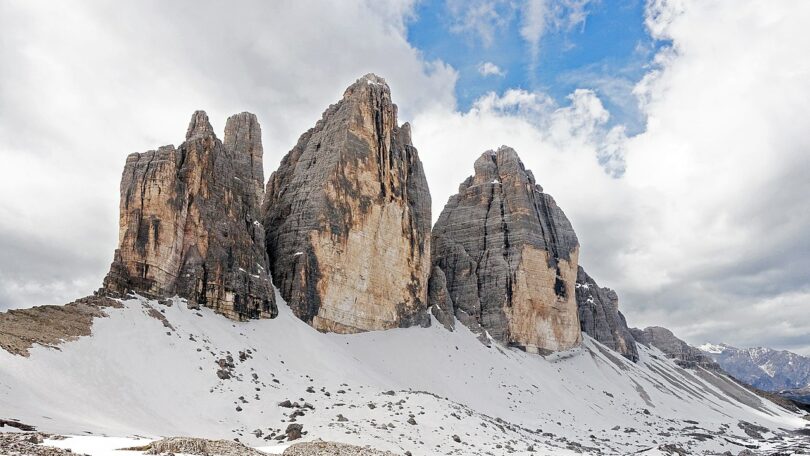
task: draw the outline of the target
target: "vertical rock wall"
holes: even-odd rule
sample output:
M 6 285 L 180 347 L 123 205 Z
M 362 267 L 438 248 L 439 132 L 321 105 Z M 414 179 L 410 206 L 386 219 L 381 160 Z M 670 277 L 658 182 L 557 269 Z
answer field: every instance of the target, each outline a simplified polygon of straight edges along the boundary
M 512 148 L 502 147 L 495 151 L 485 152 L 475 163 L 475 174 L 462 183 L 457 194 L 451 197 L 434 227 L 432 237 L 432 262 L 444 275 L 453 313 L 463 323 L 478 331 L 484 331 L 496 340 L 534 352 L 544 352 L 568 349 L 581 342 L 575 292 L 579 246 L 576 236 L 568 220 L 550 195 L 544 193 Z
M 634 362 L 638 360 L 638 352 L 633 338 L 627 326 L 626 320 L 618 308 L 618 297 L 615 291 L 608 288 L 601 288 L 586 272 L 580 265 L 578 269 L 576 288 L 576 294 L 580 324 L 582 332 L 586 333 L 601 343 L 618 352 Z
M 122 177 L 119 228 L 119 245 L 110 271 L 104 281 L 104 290 L 115 293 L 135 292 L 156 297 L 182 296 L 192 305 L 203 305 L 234 319 L 273 317 L 277 313 L 264 242 L 264 231 L 258 219 L 263 186 L 261 130 L 254 114 L 244 113 L 228 118 L 224 144 L 216 137 L 205 113 L 197 110 L 191 119 L 185 141 L 177 148 L 165 146 L 153 151 L 131 154 L 127 159 Z
M 426 308 L 430 242 L 430 198 L 427 183 L 417 151 L 412 145 L 409 124 L 397 126 L 397 108 L 392 102 L 389 88 L 383 79 L 371 74 L 360 79 L 346 90 L 342 100 L 328 108 L 314 127 L 302 135 L 297 144 L 284 158 L 279 169 L 269 178 L 263 210 L 263 217 L 273 277 L 282 295 L 296 315 L 319 330 L 343 333 L 404 327 L 428 322 Z

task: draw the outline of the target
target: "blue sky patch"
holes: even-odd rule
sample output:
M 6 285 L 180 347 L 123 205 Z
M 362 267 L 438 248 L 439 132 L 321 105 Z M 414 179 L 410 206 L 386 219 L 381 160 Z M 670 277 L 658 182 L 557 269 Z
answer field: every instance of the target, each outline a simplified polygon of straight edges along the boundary
M 410 43 L 422 51 L 428 60 L 440 59 L 456 68 L 459 73 L 456 95 L 460 109 L 466 111 L 477 98 L 490 91 L 501 93 L 510 88 L 544 92 L 561 104 L 566 104 L 565 98 L 577 88 L 594 89 L 611 115 L 610 124 L 625 124 L 630 135 L 643 130 L 644 121 L 631 90 L 649 68 L 653 56 L 664 43 L 652 40 L 644 25 L 644 0 L 605 0 L 588 2 L 584 7 L 585 19 L 572 24 L 566 21 L 563 3 L 549 0 L 548 5 L 560 8 L 562 17 L 548 20 L 539 47 L 536 62 L 532 57 L 532 48 L 520 33 L 526 18 L 525 8 L 510 2 L 481 3 L 446 0 L 428 0 L 417 5 L 416 18 L 409 23 L 408 36 Z M 487 62 L 496 65 L 502 72 L 497 75 L 493 67 L 488 67 L 488 74 L 482 74 L 481 65 Z

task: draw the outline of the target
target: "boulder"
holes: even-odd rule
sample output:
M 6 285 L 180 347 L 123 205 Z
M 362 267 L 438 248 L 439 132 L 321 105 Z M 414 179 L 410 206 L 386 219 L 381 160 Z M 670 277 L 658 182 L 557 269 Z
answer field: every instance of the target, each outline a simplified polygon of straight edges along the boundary
M 169 297 L 177 295 L 187 299 L 190 306 L 202 305 L 235 320 L 276 316 L 277 311 L 264 242 L 264 230 L 259 220 L 263 184 L 261 130 L 254 114 L 244 113 L 230 117 L 227 122 L 224 142 L 217 138 L 204 111 L 196 111 L 192 117 L 184 142 L 177 148 L 171 145 L 143 153 L 135 153 L 128 156 L 122 177 L 119 228 L 119 242 L 110 271 L 104 281 L 103 292 L 115 294 L 137 293 L 152 297 Z
M 434 227 L 432 235 L 432 264 L 444 274 L 447 291 L 455 316 L 474 331 L 481 333 L 484 340 L 489 338 L 533 352 L 547 352 L 569 349 L 579 344 L 581 340 L 575 293 L 579 244 L 571 224 L 551 196 L 545 193 L 513 149 L 504 146 L 495 151 L 487 151 L 475 161 L 475 174 L 460 184 L 459 193 L 450 198 Z M 450 308 L 445 304 L 436 303 L 437 307 Z
M 638 360 L 638 352 L 633 338 L 629 330 L 624 316 L 618 309 L 618 297 L 615 291 L 608 288 L 602 288 L 588 275 L 584 269 L 580 266 L 577 273 L 576 294 L 581 331 L 596 339 L 599 342 L 616 351 L 634 362 Z
M 427 301 L 430 243 L 431 203 L 426 180 L 417 151 L 411 142 L 410 125 L 397 125 L 397 109 L 391 100 L 390 89 L 383 78 L 370 74 L 358 80 L 345 91 L 342 100 L 328 108 L 314 127 L 302 135 L 297 144 L 283 159 L 279 169 L 269 178 L 263 209 L 263 218 L 273 279 L 294 314 L 320 331 L 347 333 L 429 324 Z

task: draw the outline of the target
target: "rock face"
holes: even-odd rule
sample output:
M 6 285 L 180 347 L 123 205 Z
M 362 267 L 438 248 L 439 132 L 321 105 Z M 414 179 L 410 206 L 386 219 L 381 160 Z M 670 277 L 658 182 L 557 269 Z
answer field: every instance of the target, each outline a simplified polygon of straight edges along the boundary
M 513 149 L 504 146 L 495 151 L 486 151 L 475 163 L 475 174 L 460 184 L 459 193 L 450 198 L 434 227 L 432 238 L 432 263 L 443 273 L 451 306 L 440 304 L 475 331 L 476 324 L 491 337 L 503 343 L 523 348 L 532 352 L 558 351 L 573 347 L 581 341 L 575 292 L 579 244 L 569 221 L 550 195 L 545 194 Z
M 625 317 L 618 309 L 618 297 L 615 291 L 608 288 L 601 288 L 586 272 L 580 265 L 578 269 L 576 287 L 576 295 L 580 325 L 582 332 L 586 333 L 601 343 L 618 352 L 634 362 L 638 360 L 638 352 L 633 338 L 627 326 Z
M 394 328 L 429 323 L 426 311 L 430 242 L 430 198 L 427 183 L 417 151 L 412 144 L 409 124 L 397 126 L 397 107 L 392 103 L 389 87 L 382 78 L 371 74 L 358 80 L 346 90 L 342 100 L 328 108 L 314 127 L 302 135 L 297 144 L 283 159 L 280 167 L 268 180 L 263 217 L 273 279 L 284 298 L 297 316 L 319 330 L 343 333 Z
M 428 295 L 428 301 L 431 312 L 436 319 L 447 329 L 452 331 L 455 327 L 455 317 L 453 307 L 453 303 L 448 293 L 446 278 L 442 270 L 439 267 L 433 266 L 429 280 Z
M 204 305 L 232 319 L 274 317 L 277 313 L 264 242 L 264 230 L 259 221 L 260 203 L 263 193 L 261 128 L 253 114 L 243 113 L 228 118 L 223 142 L 216 137 L 205 113 L 197 110 L 191 119 L 184 142 L 177 148 L 170 145 L 152 151 L 131 154 L 127 159 L 122 178 L 119 229 L 119 244 L 109 273 L 104 281 L 104 291 L 121 294 L 131 291 L 154 297 L 180 296 L 187 299 L 190 305 Z
M 661 327 L 648 327 L 643 330 L 635 328 L 630 329 L 631 334 L 636 341 L 647 346 L 652 346 L 657 348 L 663 352 L 670 358 L 674 359 L 676 363 L 682 367 L 690 368 L 701 367 L 713 370 L 720 370 L 719 366 L 699 349 L 691 346 L 682 340 L 678 338 L 668 329 Z

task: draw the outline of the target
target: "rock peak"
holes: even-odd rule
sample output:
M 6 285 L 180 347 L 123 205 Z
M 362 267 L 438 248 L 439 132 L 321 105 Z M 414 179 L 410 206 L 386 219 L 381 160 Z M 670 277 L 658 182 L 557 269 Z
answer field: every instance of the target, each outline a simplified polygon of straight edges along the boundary
M 472 183 L 474 185 L 480 185 L 489 182 L 502 182 L 505 180 L 514 180 L 527 183 L 533 186 L 535 185 L 534 177 L 531 171 L 526 169 L 523 163 L 515 150 L 508 146 L 503 145 L 496 150 L 489 150 L 485 152 L 475 161 L 474 166 L 475 173 Z M 542 193 L 542 187 L 537 187 Z
M 365 82 L 367 84 L 376 84 L 385 86 L 387 88 L 388 86 L 385 79 L 373 73 L 368 73 L 361 78 L 357 80 L 357 83 Z
M 211 135 L 215 135 L 206 112 L 202 110 L 196 110 L 193 114 L 188 127 L 186 135 L 186 141 L 197 137 L 202 137 Z
M 256 205 L 260 204 L 264 194 L 263 153 L 261 128 L 256 116 L 248 111 L 230 116 L 227 120 L 224 134 L 223 145 L 231 154 L 236 166 L 237 176 L 250 184 L 256 197 Z
M 376 100 L 391 104 L 390 88 L 384 78 L 378 76 L 370 72 L 357 80 L 345 90 L 343 97 L 344 101 L 348 99 L 359 99 L 371 101 Z
M 187 299 L 190 306 L 206 306 L 233 319 L 273 317 L 277 312 L 261 224 L 258 220 L 262 193 L 262 165 L 260 131 L 254 115 L 242 114 L 232 117 L 226 130 L 227 146 L 216 138 L 205 112 L 197 110 L 192 117 L 187 133 L 187 140 L 176 149 L 170 146 L 128 156 L 122 177 L 120 191 L 119 244 L 109 273 L 104 281 L 104 290 L 114 294 L 125 294 L 131 291 L 154 297 L 180 296 Z
M 410 125 L 397 126 L 396 106 L 392 103 L 389 89 L 383 78 L 370 74 L 359 79 L 346 89 L 343 99 L 329 107 L 315 126 L 301 136 L 298 143 L 286 156 L 267 184 L 263 218 L 272 273 L 281 294 L 296 315 L 319 330 L 344 333 L 428 324 L 430 320 L 426 312 L 428 276 L 430 271 L 430 196 L 418 152 L 411 142 Z
M 458 320 L 483 336 L 487 334 L 498 341 L 534 352 L 564 350 L 577 345 L 581 340 L 575 293 L 578 258 L 578 241 L 569 221 L 553 199 L 534 184 L 534 176 L 525 168 L 514 149 L 504 146 L 494 150 L 485 151 L 475 162 L 475 174 L 460 184 L 459 193 L 450 198 L 432 231 L 431 253 L 434 276 L 440 272 L 443 276 L 432 280 L 434 287 L 430 296 L 434 316 L 454 315 Z

